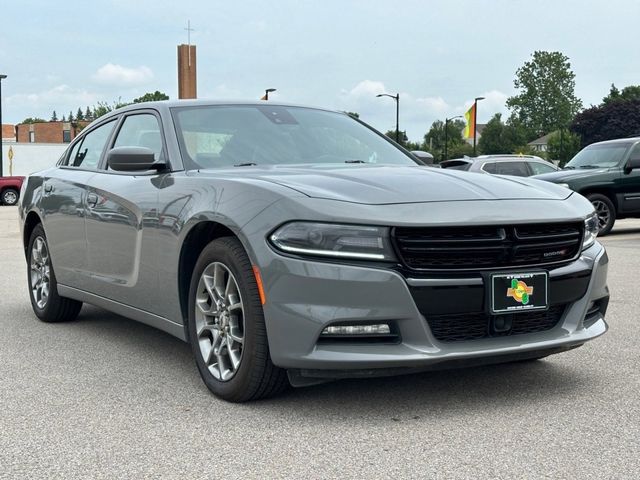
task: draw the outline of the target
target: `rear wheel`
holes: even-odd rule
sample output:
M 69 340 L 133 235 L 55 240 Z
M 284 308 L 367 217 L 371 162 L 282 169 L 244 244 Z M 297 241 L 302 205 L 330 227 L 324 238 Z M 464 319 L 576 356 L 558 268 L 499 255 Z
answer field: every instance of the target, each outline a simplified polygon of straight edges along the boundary
M 42 225 L 38 224 L 34 229 L 30 237 L 27 256 L 28 264 L 28 281 L 30 298 L 34 312 L 39 319 L 45 322 L 57 322 L 74 320 L 81 310 L 82 302 L 59 296 L 57 292 L 57 284 L 46 237 Z
M 3 191 L 0 197 L 2 203 L 10 206 L 14 205 L 18 202 L 19 194 L 17 190 L 9 188 Z
M 241 402 L 267 397 L 281 392 L 289 385 L 285 371 L 273 365 L 270 357 L 261 300 L 251 263 L 240 242 L 231 236 L 213 240 L 203 251 L 196 264 L 190 285 L 188 327 L 189 339 L 198 369 L 205 384 L 214 394 L 228 401 Z
M 587 195 L 587 199 L 591 202 L 598 216 L 599 222 L 599 230 L 598 235 L 603 236 L 609 233 L 613 227 L 616 217 L 616 213 L 614 205 L 608 197 L 604 195 L 595 193 L 593 194 Z

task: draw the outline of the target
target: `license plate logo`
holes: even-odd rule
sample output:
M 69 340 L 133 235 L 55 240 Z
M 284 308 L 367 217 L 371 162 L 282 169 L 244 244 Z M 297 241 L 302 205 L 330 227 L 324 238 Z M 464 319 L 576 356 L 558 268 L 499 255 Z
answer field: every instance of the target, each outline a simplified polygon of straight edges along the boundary
M 515 313 L 519 311 L 532 310 L 542 310 L 548 308 L 548 276 L 547 272 L 519 272 L 512 274 L 495 274 L 491 275 L 491 313 L 495 314 L 504 313 Z
M 507 296 L 513 298 L 517 302 L 526 305 L 529 303 L 530 297 L 534 291 L 534 287 L 526 284 L 525 281 L 514 278 L 511 281 L 511 287 L 507 289 Z

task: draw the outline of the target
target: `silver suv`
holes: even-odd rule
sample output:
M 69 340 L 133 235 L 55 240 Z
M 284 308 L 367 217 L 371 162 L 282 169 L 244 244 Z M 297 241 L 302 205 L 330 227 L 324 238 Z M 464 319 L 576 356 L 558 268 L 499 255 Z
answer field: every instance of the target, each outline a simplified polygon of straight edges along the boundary
M 477 157 L 469 157 L 447 160 L 440 163 L 441 168 L 447 168 L 474 172 L 516 176 L 525 177 L 554 172 L 560 169 L 556 165 L 539 157 L 530 155 L 512 155 L 484 155 Z

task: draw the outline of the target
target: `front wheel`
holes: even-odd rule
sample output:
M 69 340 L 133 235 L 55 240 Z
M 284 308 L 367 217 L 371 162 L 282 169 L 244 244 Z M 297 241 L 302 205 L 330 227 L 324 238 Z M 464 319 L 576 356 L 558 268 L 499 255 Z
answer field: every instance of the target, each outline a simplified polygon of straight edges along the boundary
M 18 202 L 19 194 L 17 190 L 10 188 L 6 188 L 2 193 L 0 197 L 2 204 L 10 206 L 14 205 Z
M 190 286 L 188 327 L 189 339 L 199 372 L 206 386 L 216 395 L 228 401 L 241 402 L 267 397 L 281 392 L 289 385 L 285 371 L 277 367 L 271 362 L 261 300 L 251 263 L 240 242 L 231 236 L 213 240 L 201 253 L 194 270 Z
M 599 223 L 599 230 L 598 235 L 603 236 L 609 233 L 613 227 L 616 219 L 616 211 L 614 205 L 608 197 L 598 193 L 587 195 L 587 199 L 592 203 L 598 217 Z
M 31 234 L 27 252 L 28 268 L 28 282 L 30 298 L 33 310 L 37 317 L 44 322 L 54 322 L 69 321 L 75 319 L 81 310 L 82 303 L 65 297 L 61 297 L 57 292 L 57 283 L 51 260 L 51 256 L 43 227 L 39 223 Z

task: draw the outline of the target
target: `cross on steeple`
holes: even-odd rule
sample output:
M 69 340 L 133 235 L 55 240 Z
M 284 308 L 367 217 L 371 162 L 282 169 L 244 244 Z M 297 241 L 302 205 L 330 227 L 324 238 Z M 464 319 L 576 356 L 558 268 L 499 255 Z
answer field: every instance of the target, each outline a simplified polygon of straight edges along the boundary
M 191 64 L 191 52 L 190 45 L 191 47 L 190 40 L 190 35 L 192 31 L 196 31 L 190 27 L 190 20 L 188 20 L 188 25 L 185 29 L 188 33 L 188 65 L 190 68 Z

